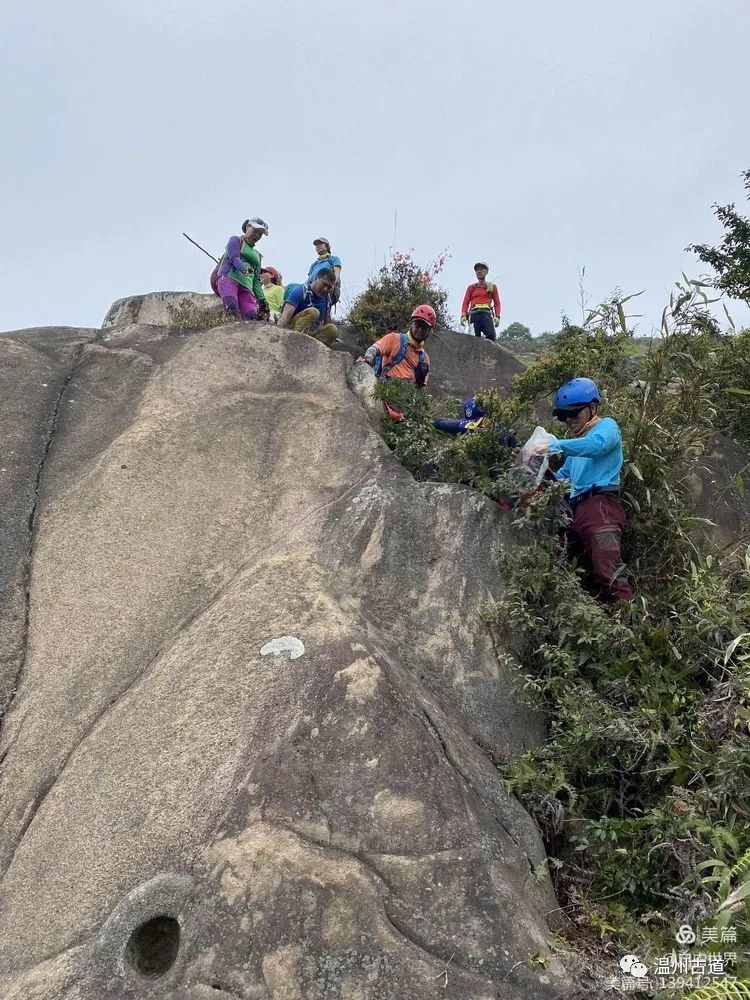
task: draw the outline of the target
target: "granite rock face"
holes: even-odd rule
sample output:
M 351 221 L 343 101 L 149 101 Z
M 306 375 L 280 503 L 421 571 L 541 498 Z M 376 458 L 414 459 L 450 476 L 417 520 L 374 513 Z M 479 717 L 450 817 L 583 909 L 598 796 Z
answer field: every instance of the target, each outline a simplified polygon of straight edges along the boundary
M 350 358 L 299 334 L 255 324 L 231 324 L 203 333 L 138 320 L 142 312 L 126 305 L 105 331 L 43 330 L 0 336 L 3 380 L 1 441 L 14 460 L 1 480 L 4 539 L 0 575 L 4 622 L 0 636 L 6 709 L 0 734 L 0 995 L 8 1000 L 95 1000 L 121 998 L 456 998 L 542 1000 L 571 995 L 566 972 L 549 956 L 546 918 L 556 908 L 536 827 L 499 781 L 488 755 L 516 755 L 542 738 L 538 722 L 516 699 L 512 668 L 502 667 L 477 612 L 503 590 L 493 555 L 507 526 L 496 506 L 467 488 L 416 483 L 384 447 L 353 388 Z

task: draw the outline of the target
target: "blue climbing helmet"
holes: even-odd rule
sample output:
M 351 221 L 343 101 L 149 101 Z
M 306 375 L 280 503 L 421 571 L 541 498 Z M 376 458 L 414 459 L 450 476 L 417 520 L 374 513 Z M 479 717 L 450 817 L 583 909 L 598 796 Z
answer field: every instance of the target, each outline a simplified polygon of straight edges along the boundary
M 485 416 L 485 412 L 483 410 L 478 404 L 475 397 L 471 397 L 463 403 L 464 417 L 468 420 L 476 420 Z
M 556 391 L 553 406 L 553 416 L 558 416 L 578 410 L 589 404 L 600 402 L 600 395 L 597 386 L 590 378 L 578 377 L 567 382 Z

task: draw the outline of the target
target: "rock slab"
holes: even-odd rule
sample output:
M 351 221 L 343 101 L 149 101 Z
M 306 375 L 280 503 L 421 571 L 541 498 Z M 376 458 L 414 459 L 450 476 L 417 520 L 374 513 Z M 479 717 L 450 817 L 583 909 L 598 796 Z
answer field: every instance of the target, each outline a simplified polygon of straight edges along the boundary
M 349 383 L 351 360 L 302 335 L 253 324 L 233 324 L 201 334 L 141 326 L 129 315 L 102 340 L 93 331 L 44 331 L 0 337 L 0 348 L 30 381 L 7 381 L 1 435 L 19 456 L 12 506 L 5 512 L 14 546 L 0 562 L 0 582 L 9 612 L 2 635 L 10 679 L 0 741 L 0 995 L 9 1000 L 95 1000 L 121 998 L 456 998 L 542 1000 L 570 995 L 566 974 L 549 954 L 546 915 L 556 908 L 536 827 L 504 789 L 480 744 L 499 756 L 517 754 L 540 738 L 539 724 L 514 698 L 514 674 L 501 666 L 477 612 L 502 591 L 493 556 L 505 523 L 495 506 L 466 488 L 416 483 L 384 447 Z

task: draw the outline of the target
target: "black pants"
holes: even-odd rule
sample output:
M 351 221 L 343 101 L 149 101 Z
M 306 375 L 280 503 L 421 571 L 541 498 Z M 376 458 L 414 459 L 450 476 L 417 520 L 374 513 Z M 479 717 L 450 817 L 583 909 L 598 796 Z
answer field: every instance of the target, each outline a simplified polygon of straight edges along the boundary
M 475 336 L 480 337 L 483 335 L 489 340 L 496 341 L 496 333 L 492 314 L 489 310 L 479 309 L 471 312 L 469 316 L 469 320 L 473 326 Z

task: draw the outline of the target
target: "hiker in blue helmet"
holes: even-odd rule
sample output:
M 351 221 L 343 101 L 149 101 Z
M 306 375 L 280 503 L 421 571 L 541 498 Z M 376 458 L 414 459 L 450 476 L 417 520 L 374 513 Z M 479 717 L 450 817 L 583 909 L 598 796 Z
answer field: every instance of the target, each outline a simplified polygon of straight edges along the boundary
M 434 426 L 439 430 L 445 433 L 461 435 L 478 429 L 484 424 L 485 412 L 478 404 L 475 397 L 469 397 L 462 405 L 463 417 L 458 419 L 452 418 L 439 418 L 434 421 Z
M 581 407 L 594 401 L 597 405 L 600 401 L 600 395 L 596 384 L 589 378 L 579 377 L 571 380 L 559 388 L 555 394 L 553 407 L 553 415 L 557 416 L 561 413 L 572 408 Z
M 560 480 L 568 480 L 570 484 L 570 504 L 574 517 L 568 528 L 569 549 L 574 556 L 586 555 L 591 563 L 597 596 L 607 603 L 633 600 L 633 590 L 625 574 L 621 551 L 622 534 L 625 526 L 625 511 L 620 496 L 620 474 L 623 463 L 622 440 L 619 426 L 613 417 L 599 417 L 600 392 L 590 378 L 578 377 L 567 382 L 555 392 L 553 415 L 566 425 L 569 437 L 552 441 L 541 447 L 547 452 L 564 456 L 565 462 L 555 475 Z
M 463 407 L 465 419 L 470 420 L 478 420 L 485 416 L 485 412 L 479 405 L 475 397 L 471 397 L 464 401 Z

